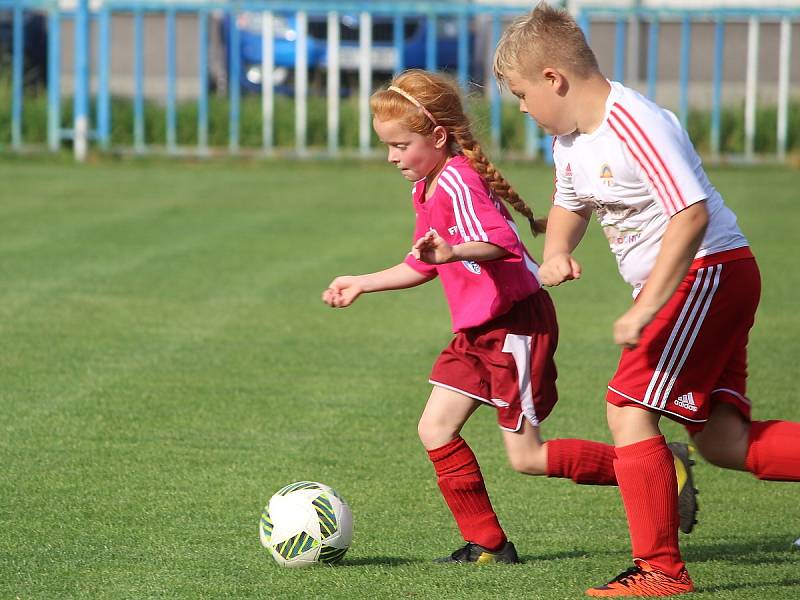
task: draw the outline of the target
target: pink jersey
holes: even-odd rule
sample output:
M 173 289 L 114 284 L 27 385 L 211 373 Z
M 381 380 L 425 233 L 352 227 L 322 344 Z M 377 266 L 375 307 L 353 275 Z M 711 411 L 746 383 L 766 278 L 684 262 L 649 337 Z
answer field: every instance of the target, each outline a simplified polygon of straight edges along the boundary
M 440 276 L 451 314 L 453 331 L 458 331 L 477 326 L 509 311 L 513 303 L 528 297 L 540 288 L 537 274 L 538 266 L 531 258 L 521 241 L 509 212 L 495 196 L 485 181 L 472 167 L 466 157 L 458 154 L 447 162 L 440 176 L 433 197 L 425 201 L 425 180 L 416 181 L 413 190 L 413 202 L 416 214 L 414 242 L 430 230 L 435 230 L 450 246 L 474 241 L 487 242 L 502 248 L 511 254 L 503 259 L 483 262 L 462 261 L 438 265 L 432 265 L 419 261 L 409 254 L 405 262 L 420 273 Z

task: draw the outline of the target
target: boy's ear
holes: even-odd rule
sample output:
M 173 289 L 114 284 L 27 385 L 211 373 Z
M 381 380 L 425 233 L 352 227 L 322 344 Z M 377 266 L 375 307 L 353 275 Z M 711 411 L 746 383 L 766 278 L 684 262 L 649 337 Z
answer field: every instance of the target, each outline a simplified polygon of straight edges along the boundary
M 548 67 L 545 67 L 542 72 L 543 77 L 547 83 L 551 86 L 553 90 L 560 95 L 563 95 L 569 87 L 569 83 L 563 72 L 556 69 Z

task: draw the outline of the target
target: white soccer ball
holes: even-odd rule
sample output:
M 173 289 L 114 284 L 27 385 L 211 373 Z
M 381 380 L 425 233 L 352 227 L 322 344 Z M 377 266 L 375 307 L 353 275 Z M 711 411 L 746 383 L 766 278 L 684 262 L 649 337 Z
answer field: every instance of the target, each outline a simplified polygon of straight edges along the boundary
M 286 567 L 305 567 L 317 563 L 333 564 L 341 560 L 351 544 L 353 529 L 353 520 L 351 510 L 343 498 L 329 486 L 317 482 L 301 481 L 287 485 L 274 494 L 262 513 L 259 525 L 259 536 L 262 545 L 268 549 L 277 563 Z

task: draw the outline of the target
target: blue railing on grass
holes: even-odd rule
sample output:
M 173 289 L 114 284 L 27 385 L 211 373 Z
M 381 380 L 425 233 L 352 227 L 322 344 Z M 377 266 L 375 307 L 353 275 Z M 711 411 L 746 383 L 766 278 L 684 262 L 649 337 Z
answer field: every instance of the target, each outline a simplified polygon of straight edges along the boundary
M 110 83 L 111 17 L 118 14 L 133 15 L 133 45 L 128 50 L 134 57 L 133 122 L 133 151 L 142 154 L 153 150 L 145 138 L 145 107 L 144 16 L 158 13 L 165 21 L 166 101 L 164 105 L 167 153 L 187 152 L 178 148 L 176 108 L 176 19 L 178 14 L 196 15 L 198 51 L 197 146 L 187 151 L 202 155 L 209 153 L 209 41 L 211 14 L 222 11 L 231 23 L 244 11 L 262 14 L 261 112 L 263 150 L 267 155 L 275 151 L 274 119 L 275 15 L 294 14 L 299 35 L 295 47 L 295 153 L 307 155 L 308 49 L 308 15 L 327 16 L 327 91 L 328 143 L 325 152 L 331 156 L 339 153 L 340 74 L 339 69 L 339 18 L 349 13 L 359 14 L 360 32 L 358 59 L 359 153 L 371 154 L 368 97 L 372 91 L 371 26 L 373 18 L 391 18 L 395 72 L 406 68 L 403 35 L 405 20 L 419 14 L 426 20 L 425 67 L 432 69 L 437 66 L 437 23 L 442 19 L 455 19 L 457 35 L 457 79 L 466 86 L 472 67 L 469 45 L 470 28 L 479 15 L 489 22 L 482 30 L 492 48 L 498 42 L 505 19 L 521 13 L 525 8 L 454 3 L 416 2 L 295 2 L 270 0 L 233 2 L 170 2 L 158 0 L 107 0 L 90 9 L 88 0 L 76 0 L 73 10 L 62 10 L 56 0 L 0 0 L 0 9 L 12 10 L 13 20 L 11 95 L 11 148 L 17 151 L 23 147 L 23 17 L 27 11 L 46 11 L 48 21 L 47 120 L 49 149 L 57 150 L 65 139 L 72 139 L 76 156 L 82 160 L 93 141 L 103 150 L 111 147 L 111 106 Z M 745 158 L 754 158 L 759 26 L 764 21 L 780 23 L 780 43 L 776 156 L 783 160 L 787 153 L 792 24 L 800 20 L 800 9 L 742 9 L 696 10 L 596 8 L 582 8 L 576 17 L 592 43 L 592 25 L 599 22 L 613 23 L 613 78 L 624 82 L 630 21 L 649 23 L 646 63 L 646 93 L 654 98 L 659 82 L 658 61 L 662 22 L 680 23 L 678 116 L 685 125 L 688 120 L 692 27 L 699 23 L 714 23 L 714 39 L 710 141 L 711 153 L 719 156 L 720 148 L 725 28 L 731 22 L 748 22 L 748 52 L 745 109 Z M 61 75 L 62 23 L 71 19 L 74 29 L 73 128 L 60 129 Z M 238 50 L 229 52 L 228 77 L 229 132 L 227 149 L 231 154 L 239 151 L 242 64 Z M 496 149 L 502 147 L 502 97 L 492 79 L 484 85 L 489 103 L 489 126 L 491 143 Z M 526 127 L 525 155 L 549 154 L 549 141 L 530 120 Z M 90 48 L 96 52 L 96 83 L 94 123 L 90 123 Z M 227 43 L 235 50 L 239 45 L 239 28 L 229 27 Z M 90 21 L 96 22 L 97 40 L 89 41 Z

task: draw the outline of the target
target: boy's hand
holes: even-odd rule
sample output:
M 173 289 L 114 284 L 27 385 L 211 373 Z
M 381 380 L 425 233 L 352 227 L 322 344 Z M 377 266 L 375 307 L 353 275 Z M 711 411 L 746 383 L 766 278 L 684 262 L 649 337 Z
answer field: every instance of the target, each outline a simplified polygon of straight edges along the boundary
M 340 276 L 332 281 L 322 295 L 322 301 L 332 307 L 341 308 L 351 305 L 364 291 L 360 282 L 360 278 L 355 276 Z
M 639 307 L 635 305 L 627 311 L 614 323 L 613 330 L 614 339 L 615 343 L 629 349 L 635 348 L 638 344 L 641 337 L 641 333 L 645 326 L 652 321 L 653 315 L 644 311 Z
M 561 253 L 553 256 L 543 262 L 538 271 L 539 277 L 542 283 L 547 286 L 556 286 L 566 281 L 580 278 L 582 269 L 579 263 L 568 253 Z
M 453 247 L 434 231 L 429 231 L 414 244 L 411 251 L 412 255 L 419 260 L 428 264 L 442 264 L 453 261 L 455 259 Z

